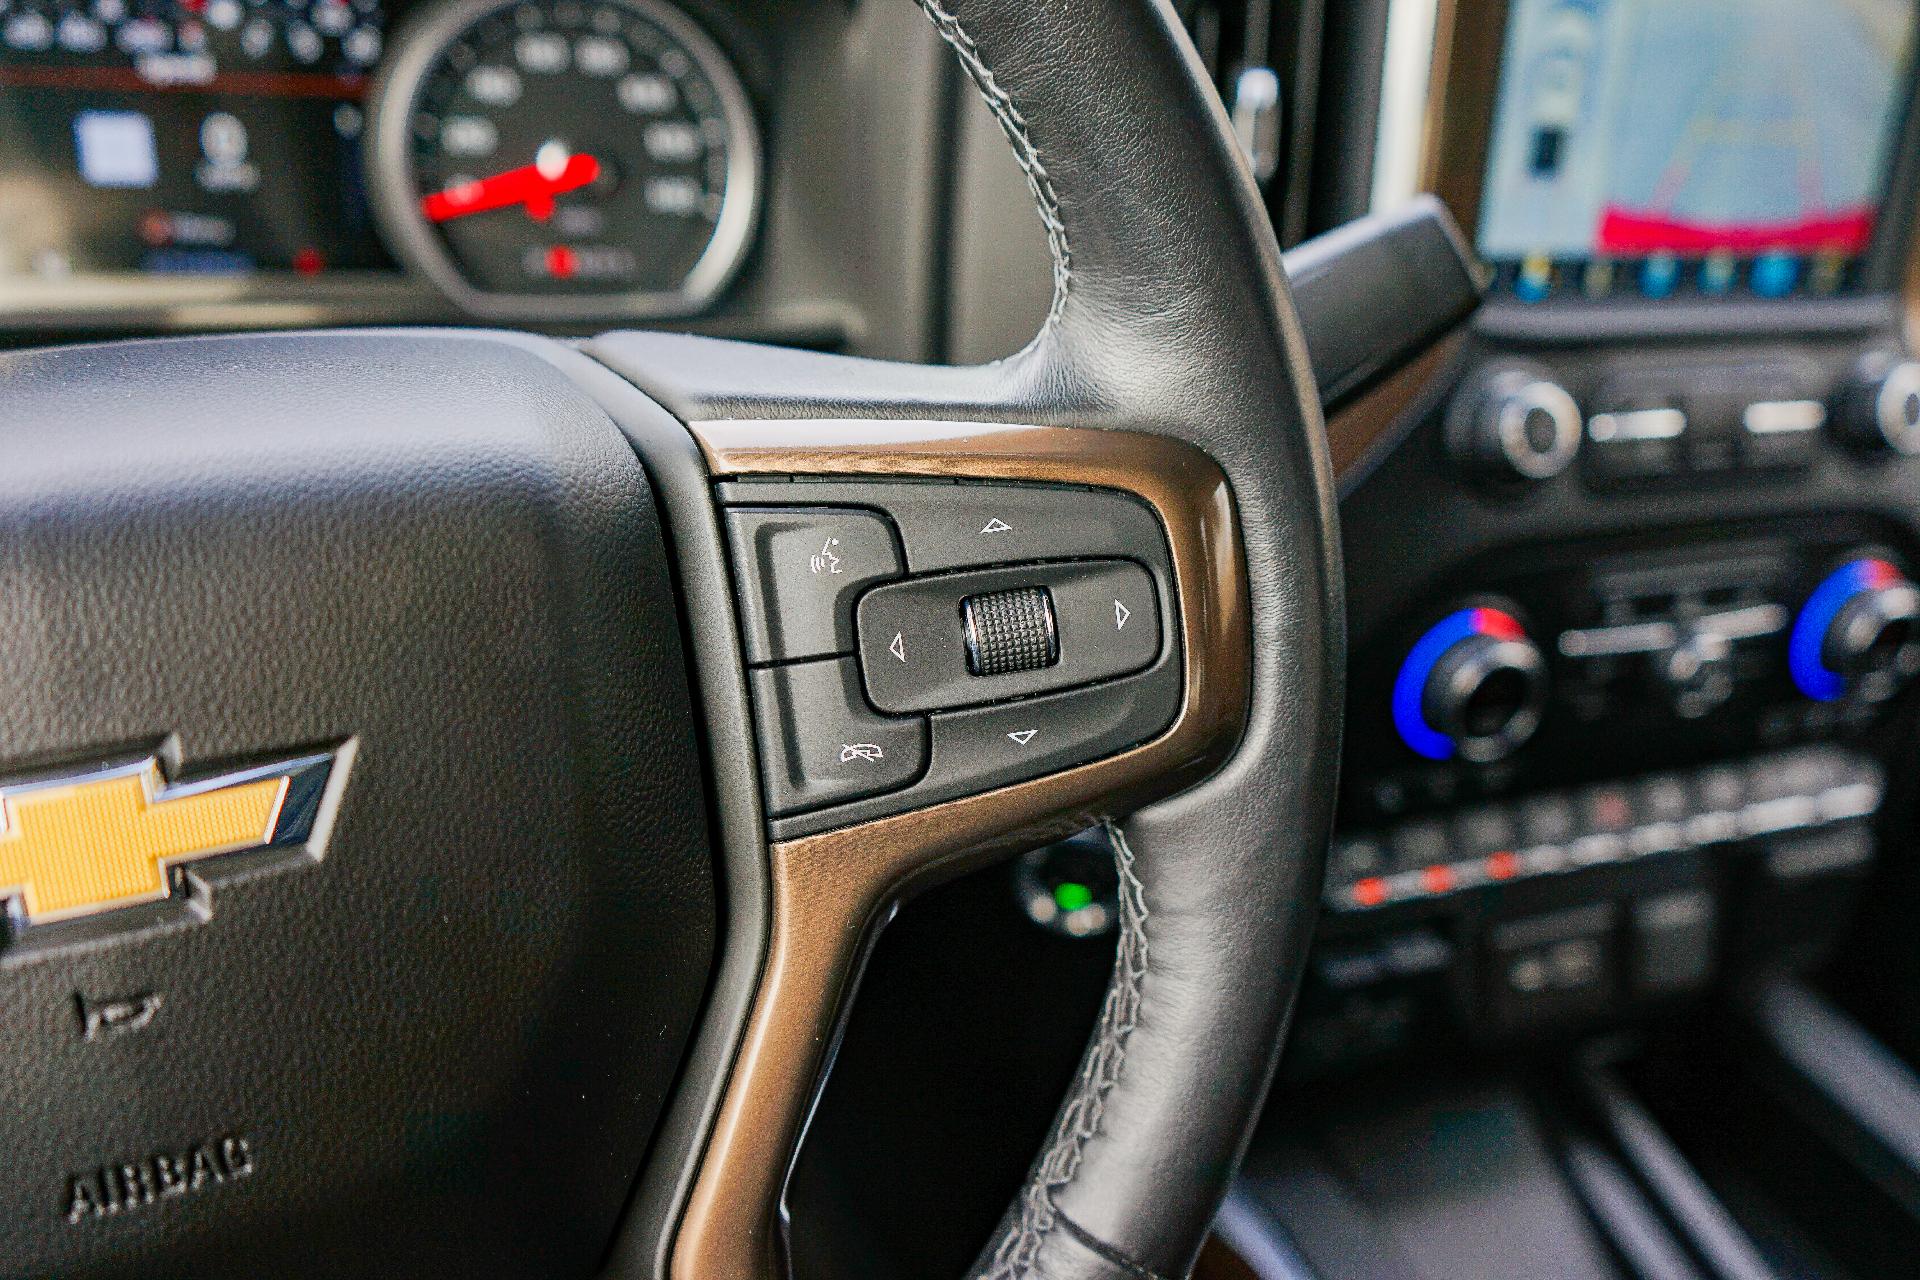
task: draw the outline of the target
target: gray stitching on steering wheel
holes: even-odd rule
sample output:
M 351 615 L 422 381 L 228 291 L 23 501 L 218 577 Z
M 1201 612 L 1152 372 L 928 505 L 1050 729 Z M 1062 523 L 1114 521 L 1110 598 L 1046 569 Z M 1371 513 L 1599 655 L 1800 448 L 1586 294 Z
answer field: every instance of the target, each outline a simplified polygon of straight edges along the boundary
M 1004 1231 L 981 1280 L 1019 1280 L 1029 1274 L 1049 1233 L 1063 1228 L 1084 1241 L 1086 1234 L 1065 1219 L 1053 1203 L 1054 1192 L 1074 1180 L 1089 1142 L 1100 1130 L 1106 1103 L 1123 1070 L 1128 1040 L 1138 1019 L 1147 964 L 1146 907 L 1142 885 L 1133 870 L 1133 854 L 1120 831 L 1110 823 L 1104 825 L 1113 847 L 1117 874 L 1120 927 L 1114 973 L 1096 1030 L 1046 1145 L 1019 1199 L 1015 1222 Z M 1045 326 L 1052 327 L 1062 314 L 1072 282 L 1071 251 L 1058 196 L 1021 112 L 985 63 L 973 38 L 937 0 L 916 0 L 942 38 L 951 47 L 1013 147 L 1045 228 L 1053 267 L 1053 295 Z
M 1053 267 L 1053 297 L 1046 323 L 1050 327 L 1062 313 L 1071 283 L 1071 254 L 1057 193 L 1028 131 L 1025 119 L 984 62 L 972 37 L 936 0 L 916 0 L 945 42 L 952 48 L 1013 147 L 1045 226 Z
M 1096 1032 L 1085 1054 L 1074 1085 L 1060 1111 L 1051 1136 L 1021 1196 L 1017 1222 L 1004 1233 L 981 1280 L 1019 1280 L 1028 1274 L 1047 1235 L 1064 1220 L 1051 1199 L 1055 1190 L 1074 1180 L 1088 1143 L 1100 1130 L 1105 1104 L 1122 1071 L 1128 1039 L 1137 1022 L 1148 960 L 1145 926 L 1148 915 L 1143 888 L 1133 869 L 1133 854 L 1121 832 L 1109 821 L 1104 827 L 1113 847 L 1117 874 L 1120 928 L 1114 971 Z

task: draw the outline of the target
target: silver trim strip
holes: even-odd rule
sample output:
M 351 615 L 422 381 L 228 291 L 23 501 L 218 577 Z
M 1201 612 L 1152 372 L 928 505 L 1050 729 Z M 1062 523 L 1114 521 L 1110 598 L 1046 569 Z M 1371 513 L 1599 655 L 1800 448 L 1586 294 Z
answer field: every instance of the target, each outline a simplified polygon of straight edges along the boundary
M 1670 622 L 1659 621 L 1645 623 L 1567 631 L 1559 635 L 1558 646 L 1562 655 L 1571 658 L 1591 658 L 1656 652 L 1671 648 L 1678 642 L 1679 635 L 1676 627 Z
M 1595 414 L 1588 422 L 1588 435 L 1596 443 L 1634 442 L 1673 439 L 1683 435 L 1687 426 L 1686 415 L 1679 410 L 1670 407 Z
M 1790 434 L 1817 431 L 1825 424 L 1827 413 L 1825 405 L 1816 400 L 1759 401 L 1748 406 L 1743 414 L 1743 424 L 1749 433 L 1757 435 Z
M 1791 615 L 1785 606 L 1775 603 L 1768 603 L 1704 616 L 1697 620 L 1696 627 L 1729 640 L 1751 639 L 1779 633 L 1787 627 Z

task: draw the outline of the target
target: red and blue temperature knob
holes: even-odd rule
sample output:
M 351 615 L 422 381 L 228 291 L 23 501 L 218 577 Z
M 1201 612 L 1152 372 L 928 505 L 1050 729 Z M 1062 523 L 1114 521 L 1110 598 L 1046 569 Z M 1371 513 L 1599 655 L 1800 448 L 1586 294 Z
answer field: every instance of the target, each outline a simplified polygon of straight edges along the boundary
M 1437 621 L 1413 645 L 1399 669 L 1392 692 L 1392 715 L 1398 733 L 1411 750 L 1429 759 L 1487 763 L 1506 756 L 1530 738 L 1539 725 L 1547 684 L 1545 661 L 1517 619 L 1504 609 L 1481 606 L 1461 609 Z
M 1867 555 L 1850 559 L 1831 572 L 1811 591 L 1789 635 L 1788 667 L 1795 684 L 1805 696 L 1823 703 L 1850 698 L 1875 702 L 1891 696 L 1920 665 L 1920 592 L 1892 562 L 1880 556 Z

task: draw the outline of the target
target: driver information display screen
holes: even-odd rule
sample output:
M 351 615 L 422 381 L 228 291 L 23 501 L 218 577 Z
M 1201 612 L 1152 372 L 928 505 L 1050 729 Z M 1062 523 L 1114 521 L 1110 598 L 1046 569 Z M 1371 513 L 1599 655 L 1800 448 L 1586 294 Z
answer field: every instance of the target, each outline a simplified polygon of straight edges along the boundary
M 1915 0 L 1514 0 L 1503 57 L 1478 239 L 1479 252 L 1495 267 L 1498 291 L 1530 303 L 1560 298 L 1776 297 L 1833 295 L 1852 288 L 1881 204 L 1908 89 L 1916 10 Z
M 99 273 L 215 275 L 388 267 L 362 193 L 360 155 L 364 95 L 383 43 L 384 13 L 377 0 L 0 0 L 0 286 L 21 277 L 50 281 Z

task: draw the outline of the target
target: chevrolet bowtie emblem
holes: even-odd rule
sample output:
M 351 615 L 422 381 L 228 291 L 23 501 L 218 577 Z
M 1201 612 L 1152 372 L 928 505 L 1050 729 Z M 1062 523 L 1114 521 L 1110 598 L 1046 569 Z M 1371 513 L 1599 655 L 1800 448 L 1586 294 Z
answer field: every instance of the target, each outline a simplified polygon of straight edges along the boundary
M 346 769 L 349 747 L 170 784 L 156 755 L 0 785 L 0 897 L 8 900 L 16 925 L 29 926 L 95 915 L 166 898 L 172 891 L 169 868 L 220 856 L 272 849 L 317 853 Z

